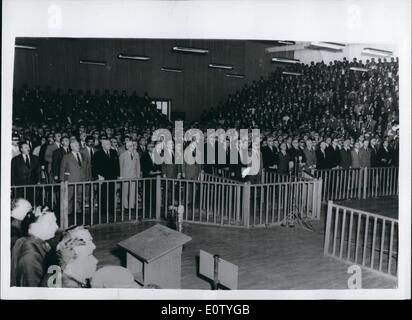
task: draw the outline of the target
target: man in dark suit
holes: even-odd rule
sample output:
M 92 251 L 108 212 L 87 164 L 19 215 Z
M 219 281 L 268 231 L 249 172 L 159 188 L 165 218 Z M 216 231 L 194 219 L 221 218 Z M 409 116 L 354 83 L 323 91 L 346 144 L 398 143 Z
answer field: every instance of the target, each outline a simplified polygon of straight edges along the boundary
M 290 164 L 291 163 L 288 163 L 292 161 L 288 152 L 287 151 L 287 147 L 286 143 L 282 142 L 280 146 L 280 151 L 278 155 L 277 168 L 277 172 L 280 174 L 289 174 Z
M 102 139 L 101 143 L 102 149 L 95 153 L 92 163 L 98 180 L 116 180 L 120 175 L 119 159 L 116 150 L 111 149 L 111 145 L 110 140 L 106 139 Z M 114 200 L 115 192 L 115 182 L 103 182 L 102 184 L 100 200 L 101 200 L 101 206 L 102 212 L 114 212 L 115 198 Z M 107 208 L 107 201 L 109 205 Z
M 97 151 L 94 146 L 94 138 L 91 136 L 87 136 L 85 141 L 85 145 L 84 147 L 80 149 L 80 151 L 84 157 L 87 157 L 91 166 L 91 180 L 96 179 L 96 176 L 95 171 L 93 167 L 93 159 L 94 155 Z
M 340 151 L 341 167 L 345 169 L 349 169 L 351 166 L 351 150 L 349 144 L 350 142 L 347 138 L 343 143 L 343 147 Z
M 143 153 L 141 160 L 141 165 L 142 173 L 143 177 L 152 177 L 157 175 L 161 173 L 161 166 L 155 163 L 154 158 L 153 149 L 154 151 L 154 144 L 155 143 L 151 142 L 147 145 L 147 151 Z
M 322 169 L 330 169 L 330 163 L 328 160 L 326 151 L 327 145 L 327 143 L 325 142 L 321 142 L 320 144 L 320 148 L 316 151 L 317 161 L 317 169 L 321 170 Z
M 275 148 L 274 147 L 274 142 L 272 137 L 268 137 L 267 142 L 267 146 L 266 146 L 262 148 L 263 162 L 264 169 L 275 169 L 276 164 L 277 160 L 277 153 Z
M 379 150 L 377 156 L 377 160 L 379 164 L 379 166 L 386 167 L 388 167 L 392 165 L 393 153 L 391 149 L 389 148 L 389 144 L 387 140 L 384 140 L 382 146 Z
M 304 153 L 302 149 L 299 148 L 299 143 L 297 139 L 293 139 L 291 148 L 289 151 L 289 155 L 292 162 L 293 160 L 293 173 L 296 177 L 300 173 L 302 169 L 306 162 L 306 158 Z
M 375 138 L 372 138 L 370 142 L 370 149 L 371 167 L 379 167 L 380 163 L 379 159 L 378 158 L 378 153 L 377 142 Z
M 88 181 L 91 176 L 91 169 L 90 164 L 88 158 L 84 157 L 80 152 L 80 146 L 78 141 L 74 141 L 70 143 L 71 152 L 63 156 L 61 163 L 60 170 L 60 181 L 67 181 L 73 184 L 69 184 L 69 191 L 68 195 L 69 207 L 69 214 L 79 212 L 83 206 L 83 201 L 87 202 L 86 199 L 83 199 L 83 185 L 79 184 L 79 185 L 74 184 L 76 182 Z M 75 191 L 76 193 L 76 204 L 74 203 L 73 198 Z
M 30 150 L 29 146 L 26 141 L 19 144 L 20 154 L 14 157 L 11 162 L 11 185 L 30 185 L 39 183 L 40 179 L 40 170 L 38 158 L 34 155 L 30 155 Z M 26 194 L 26 199 L 31 202 L 33 202 L 33 196 L 32 189 L 28 187 Z M 17 190 L 16 197 L 24 197 L 24 192 L 23 188 Z
M 136 151 L 137 151 L 141 159 L 143 155 L 145 153 L 147 148 L 146 146 L 147 142 L 146 144 L 146 139 L 143 137 L 142 136 L 139 140 L 139 144 Z
M 340 165 L 340 160 L 341 162 L 340 155 L 340 150 L 338 146 L 338 140 L 335 138 L 334 138 L 331 143 L 331 145 L 326 148 L 326 159 L 328 163 L 328 167 L 331 168 L 338 168 Z
M 60 172 L 60 168 L 61 162 L 64 156 L 65 155 L 70 153 L 70 142 L 69 138 L 66 136 L 61 138 L 61 146 L 60 148 L 53 151 L 52 156 L 52 170 L 55 182 L 59 182 Z

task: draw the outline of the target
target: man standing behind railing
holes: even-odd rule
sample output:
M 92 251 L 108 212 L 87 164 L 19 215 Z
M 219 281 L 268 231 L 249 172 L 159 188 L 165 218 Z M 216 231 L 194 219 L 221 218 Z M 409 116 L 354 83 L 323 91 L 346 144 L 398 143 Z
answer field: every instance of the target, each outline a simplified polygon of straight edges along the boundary
M 361 167 L 360 158 L 360 145 L 359 141 L 356 141 L 354 145 L 354 147 L 351 152 L 351 167 L 354 168 L 359 168 Z
M 360 165 L 362 168 L 366 167 L 370 168 L 371 166 L 371 152 L 369 148 L 369 140 L 365 140 L 363 143 L 363 146 L 360 148 L 359 153 L 359 157 Z
M 46 168 L 45 168 L 47 175 L 49 184 L 50 183 L 52 183 L 54 179 L 53 180 L 52 165 L 52 158 L 53 152 L 61 147 L 61 143 L 60 142 L 61 138 L 61 134 L 60 133 L 56 133 L 54 137 L 54 143 L 51 144 L 47 146 L 44 156 L 45 164 Z
M 311 171 L 316 169 L 317 161 L 315 148 L 314 148 L 312 139 L 308 138 L 306 141 L 306 146 L 303 150 L 306 160 L 306 166 L 307 170 Z
M 129 179 L 134 180 L 141 177 L 140 157 L 138 152 L 133 151 L 133 141 L 128 141 L 125 146 L 127 150 L 121 154 L 120 154 L 119 158 L 120 174 L 120 179 Z M 134 208 L 136 201 L 136 181 L 128 181 L 123 183 L 122 188 L 122 201 L 124 209 Z
M 80 147 L 78 141 L 74 141 L 70 143 L 71 152 L 63 156 L 60 168 L 60 181 L 67 181 L 71 183 L 86 181 L 90 180 L 91 176 L 91 169 L 90 164 L 88 158 L 84 157 L 80 152 Z M 74 191 L 76 188 L 76 211 L 82 208 L 82 202 L 86 200 L 82 198 L 83 190 L 83 185 L 78 185 L 74 184 L 69 186 L 68 191 L 69 210 L 69 214 L 74 213 L 74 204 L 73 199 Z
M 343 142 L 343 146 L 341 150 L 340 151 L 341 167 L 345 169 L 349 169 L 351 166 L 351 156 L 350 141 L 347 139 Z
M 60 148 L 55 150 L 52 155 L 52 169 L 54 178 L 54 182 L 58 182 L 59 181 L 60 173 L 60 168 L 61 162 L 64 156 L 65 155 L 70 153 L 70 147 L 69 149 L 70 142 L 69 138 L 66 136 L 61 139 L 61 146 Z
M 111 145 L 110 141 L 106 138 L 102 138 L 101 143 L 102 149 L 96 152 L 93 161 L 93 166 L 95 170 L 98 180 L 113 180 L 117 179 L 120 175 L 119 159 L 116 150 L 111 149 Z M 114 200 L 115 188 L 115 182 L 110 182 L 102 184 L 101 193 L 100 197 L 101 203 L 100 203 L 102 212 L 106 212 L 106 209 L 113 213 L 114 209 L 115 199 Z M 106 207 L 108 203 L 109 207 Z
M 40 169 L 38 159 L 36 156 L 30 155 L 30 150 L 29 145 L 25 142 L 20 142 L 19 147 L 21 154 L 13 158 L 11 162 L 11 185 L 30 185 L 39 183 L 40 179 Z M 27 188 L 26 198 L 33 202 L 33 187 Z M 16 190 L 16 197 L 23 197 L 24 193 L 23 188 Z

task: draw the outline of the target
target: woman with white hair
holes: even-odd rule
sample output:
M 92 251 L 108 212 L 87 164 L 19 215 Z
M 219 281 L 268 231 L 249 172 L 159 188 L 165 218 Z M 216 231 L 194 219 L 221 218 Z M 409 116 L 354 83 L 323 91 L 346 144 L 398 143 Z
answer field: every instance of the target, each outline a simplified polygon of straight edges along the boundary
M 55 283 L 50 281 L 50 277 L 47 286 L 69 288 L 89 288 L 90 286 L 89 280 L 92 278 L 95 273 L 98 260 L 93 256 L 93 252 L 96 247 L 93 242 L 93 239 L 90 233 L 86 228 L 79 226 L 65 232 L 62 239 L 56 247 L 56 251 L 61 274 L 61 278 L 58 277 L 57 280 L 62 280 Z

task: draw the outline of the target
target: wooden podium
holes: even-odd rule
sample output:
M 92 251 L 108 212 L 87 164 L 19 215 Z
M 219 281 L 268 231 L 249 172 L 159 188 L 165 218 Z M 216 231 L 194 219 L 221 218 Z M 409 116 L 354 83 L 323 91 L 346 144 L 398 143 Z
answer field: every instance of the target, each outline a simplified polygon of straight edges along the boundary
M 121 241 L 118 245 L 126 250 L 127 267 L 132 273 L 136 281 L 142 285 L 155 284 L 162 288 L 180 289 L 181 285 L 181 262 L 182 246 L 191 240 L 191 237 L 178 232 L 160 224 L 157 224 L 152 227 L 125 240 Z

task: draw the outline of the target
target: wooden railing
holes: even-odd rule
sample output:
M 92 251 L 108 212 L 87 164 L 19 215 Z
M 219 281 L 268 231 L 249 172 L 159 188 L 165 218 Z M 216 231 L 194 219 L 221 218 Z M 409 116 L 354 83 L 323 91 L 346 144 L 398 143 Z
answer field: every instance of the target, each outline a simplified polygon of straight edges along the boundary
M 378 168 L 370 168 L 317 170 L 312 172 L 313 176 L 318 179 L 322 179 L 323 183 L 323 187 L 322 200 L 326 201 L 331 200 L 360 199 L 365 199 L 369 197 L 388 196 L 393 196 L 398 195 L 398 167 L 380 167 Z
M 320 220 L 321 201 L 320 197 L 322 185 L 322 181 L 316 180 L 312 181 L 303 181 L 259 184 L 249 185 L 245 187 L 250 189 L 250 200 L 248 205 L 250 206 L 250 225 L 255 227 L 260 226 L 277 225 L 283 222 L 290 213 L 294 212 L 302 219 L 306 218 Z
M 24 197 L 36 205 L 47 205 L 59 213 L 59 222 L 62 229 L 72 225 L 90 225 L 107 224 L 126 221 L 153 220 L 167 220 L 172 212 L 171 207 L 184 206 L 184 221 L 192 223 L 212 224 L 221 226 L 252 227 L 276 225 L 282 221 L 291 210 L 297 210 L 302 216 L 314 219 L 320 219 L 320 207 L 321 181 L 316 179 L 291 182 L 252 184 L 202 173 L 200 180 L 176 179 L 163 178 L 159 176 L 151 178 L 111 180 L 100 180 L 72 183 L 64 182 L 53 185 L 39 185 L 16 187 L 12 187 L 12 197 Z M 42 190 L 41 194 L 37 189 Z
M 367 269 L 392 278 L 397 278 L 398 262 L 398 221 L 399 220 L 335 204 L 329 200 L 326 222 L 326 228 L 324 248 L 324 254 L 347 263 L 357 264 Z

